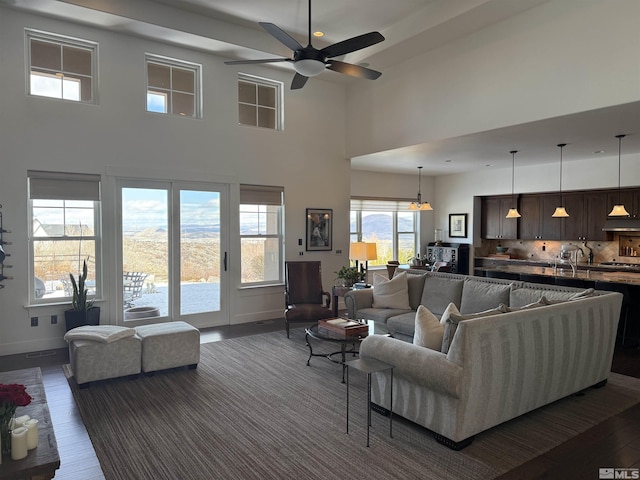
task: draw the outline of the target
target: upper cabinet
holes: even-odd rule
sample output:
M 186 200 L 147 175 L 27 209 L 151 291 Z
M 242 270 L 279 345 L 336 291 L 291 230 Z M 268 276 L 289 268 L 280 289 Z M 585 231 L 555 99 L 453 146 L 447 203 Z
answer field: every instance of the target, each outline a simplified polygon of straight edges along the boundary
M 612 207 L 617 204 L 623 204 L 631 217 L 636 218 L 640 217 L 640 189 L 625 189 L 618 191 L 617 189 L 608 192 L 607 204 L 608 208 L 607 215 Z
M 562 239 L 567 240 L 580 240 L 585 241 L 589 240 L 602 241 L 607 240 L 607 234 L 602 230 L 606 221 L 610 208 L 607 201 L 608 192 L 587 192 L 583 193 L 573 193 L 565 195 L 565 207 L 570 217 L 563 219 L 563 224 Z
M 487 239 L 558 240 L 607 241 L 607 233 L 602 230 L 614 204 L 623 203 L 632 218 L 640 218 L 640 188 L 586 191 L 563 193 L 561 197 L 560 193 L 520 194 L 518 207 L 521 217 L 517 220 L 504 218 L 512 203 L 511 196 L 482 197 L 482 237 Z M 551 217 L 555 209 L 562 204 L 570 217 L 562 218 Z
M 500 196 L 498 197 L 484 197 L 482 200 L 482 237 L 488 239 L 517 239 L 517 219 L 508 219 L 504 217 L 512 206 L 512 196 Z
M 536 240 L 540 239 L 551 240 L 557 240 L 561 239 L 562 224 L 561 219 L 552 217 L 555 208 L 561 204 L 561 198 L 559 194 L 531 194 L 527 195 L 522 195 L 520 199 L 520 210 L 521 218 L 519 219 L 520 227 L 520 233 L 519 238 L 526 240 Z

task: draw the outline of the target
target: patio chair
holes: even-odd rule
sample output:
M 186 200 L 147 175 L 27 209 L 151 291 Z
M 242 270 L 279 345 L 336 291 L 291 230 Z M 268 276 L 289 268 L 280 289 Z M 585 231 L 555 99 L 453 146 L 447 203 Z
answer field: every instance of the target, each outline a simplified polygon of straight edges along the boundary
M 333 317 L 333 313 L 330 307 L 331 298 L 329 293 L 323 290 L 322 286 L 321 267 L 321 261 L 294 261 L 285 263 L 285 310 L 284 314 L 287 338 L 289 338 L 290 323 L 301 322 L 312 322 Z M 327 299 L 323 304 L 323 296 Z
M 124 272 L 123 277 L 123 298 L 126 309 L 133 305 L 133 301 L 141 297 L 144 282 L 148 275 L 143 272 Z

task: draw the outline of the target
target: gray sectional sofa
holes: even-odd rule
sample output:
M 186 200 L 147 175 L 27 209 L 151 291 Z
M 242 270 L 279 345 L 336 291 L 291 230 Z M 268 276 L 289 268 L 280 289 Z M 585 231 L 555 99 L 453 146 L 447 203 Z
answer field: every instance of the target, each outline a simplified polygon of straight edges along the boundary
M 610 372 L 622 299 L 620 293 L 581 290 L 574 288 L 434 272 L 409 271 L 408 284 L 410 309 L 374 308 L 372 289 L 351 291 L 344 297 L 350 316 L 384 322 L 393 333 L 393 338 L 374 334 L 361 343 L 360 356 L 375 358 L 394 365 L 393 412 L 430 429 L 439 441 L 455 449 L 468 445 L 476 434 L 532 410 L 592 386 L 604 386 Z M 458 321 L 447 352 L 412 344 L 417 306 L 423 305 L 439 318 L 451 302 L 457 306 L 461 314 L 484 311 L 501 305 L 502 313 Z M 372 401 L 380 407 L 389 410 L 390 378 L 388 371 L 372 375 Z

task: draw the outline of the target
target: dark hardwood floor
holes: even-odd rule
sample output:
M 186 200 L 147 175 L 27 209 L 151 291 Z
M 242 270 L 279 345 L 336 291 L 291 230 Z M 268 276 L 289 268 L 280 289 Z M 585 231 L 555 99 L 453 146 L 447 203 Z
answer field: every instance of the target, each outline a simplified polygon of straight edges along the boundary
M 545 478 L 550 479 L 599 479 L 598 468 L 640 468 L 640 403 L 613 417 L 540 456 L 501 476 L 500 480 Z M 68 362 L 67 350 L 57 350 L 51 352 L 1 357 L 0 371 L 40 366 L 60 452 L 61 466 L 56 475 L 56 480 L 91 480 L 104 478 L 98 461 L 66 380 L 60 366 Z M 205 343 L 254 334 L 283 330 L 283 321 L 272 320 L 250 324 L 220 327 L 202 330 L 200 342 Z M 640 350 L 634 346 L 625 348 L 617 346 L 611 371 L 640 378 Z

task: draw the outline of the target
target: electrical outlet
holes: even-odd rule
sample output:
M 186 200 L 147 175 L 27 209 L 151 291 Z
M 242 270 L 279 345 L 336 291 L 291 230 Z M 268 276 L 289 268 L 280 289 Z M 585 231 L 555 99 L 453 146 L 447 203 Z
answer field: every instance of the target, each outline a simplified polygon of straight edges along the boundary
M 51 324 L 53 325 L 57 324 L 57 315 L 51 315 Z
M 336 249 L 336 254 L 340 255 L 341 253 L 342 255 L 342 250 L 340 249 Z
M 300 237 L 298 240 L 298 245 L 301 246 L 302 246 L 303 242 L 302 244 L 302 240 Z
M 31 327 L 37 327 L 38 325 L 38 317 L 31 317 Z
M 304 252 L 300 251 L 299 254 L 299 256 L 303 256 L 304 254 Z

